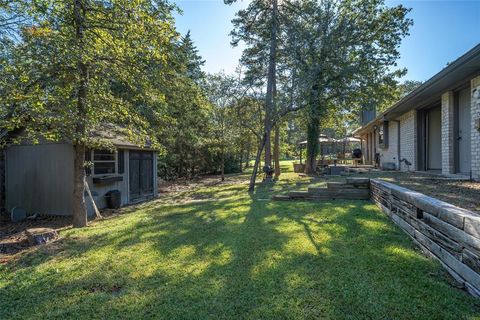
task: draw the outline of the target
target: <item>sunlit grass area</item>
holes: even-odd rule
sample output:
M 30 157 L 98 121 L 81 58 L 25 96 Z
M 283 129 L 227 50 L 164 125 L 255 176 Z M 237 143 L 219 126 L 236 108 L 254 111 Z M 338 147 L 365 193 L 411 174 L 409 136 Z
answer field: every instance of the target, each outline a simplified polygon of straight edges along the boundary
M 46 318 L 109 319 L 309 319 L 314 318 L 337 319 L 448 319 L 474 318 L 480 314 L 480 304 L 464 292 L 453 287 L 439 263 L 423 256 L 413 248 L 411 241 L 371 203 L 358 201 L 311 202 L 271 202 L 270 195 L 293 187 L 299 178 L 293 173 L 282 174 L 282 181 L 273 186 L 259 186 L 254 196 L 247 193 L 246 176 L 229 177 L 227 183 L 207 186 L 195 190 L 167 196 L 131 212 L 103 221 L 96 222 L 86 229 L 65 231 L 58 242 L 42 247 L 0 268 L 0 319 Z M 290 169 L 291 162 L 283 164 Z

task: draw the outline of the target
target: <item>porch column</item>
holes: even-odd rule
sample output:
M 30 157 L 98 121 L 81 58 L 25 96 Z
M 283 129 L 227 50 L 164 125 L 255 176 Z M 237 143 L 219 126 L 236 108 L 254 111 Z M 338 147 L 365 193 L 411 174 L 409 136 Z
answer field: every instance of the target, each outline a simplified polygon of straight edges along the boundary
M 472 177 L 477 180 L 480 180 L 480 76 L 478 76 L 471 80 L 471 141 L 471 163 Z
M 441 100 L 441 139 L 442 167 L 442 175 L 450 175 L 455 173 L 455 167 L 454 142 L 455 144 L 454 135 L 454 95 L 452 91 L 448 91 L 442 95 Z

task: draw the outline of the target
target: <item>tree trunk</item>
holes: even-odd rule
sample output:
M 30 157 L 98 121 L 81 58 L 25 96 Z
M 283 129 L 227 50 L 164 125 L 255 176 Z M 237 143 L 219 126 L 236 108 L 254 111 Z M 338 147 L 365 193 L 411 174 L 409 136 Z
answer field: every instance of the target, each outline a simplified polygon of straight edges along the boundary
M 224 145 L 222 142 L 221 153 L 221 181 L 224 181 L 225 179 L 225 150 Z
M 265 167 L 270 167 L 272 166 L 272 162 L 271 143 L 271 138 L 269 133 L 266 137 L 265 145 L 264 150 L 265 148 L 264 157 Z
M 270 134 L 270 130 L 271 129 L 267 128 L 268 129 L 261 140 L 256 156 L 252 174 L 250 180 L 248 192 L 250 193 L 254 192 L 255 184 L 257 175 L 262 153 L 265 146 L 267 135 Z
M 312 174 L 316 172 L 316 164 L 317 166 L 316 160 L 318 153 L 318 146 L 319 142 L 318 141 L 320 132 L 319 123 L 319 118 L 314 116 L 308 119 L 307 130 L 307 151 L 305 163 L 306 162 L 305 173 Z
M 278 180 L 281 173 L 280 166 L 280 162 L 279 158 L 280 154 L 280 133 L 279 126 L 278 123 L 275 127 L 274 134 L 274 155 L 273 153 L 274 159 L 275 170 L 274 175 L 274 180 Z
M 245 166 L 245 168 L 249 168 L 250 166 L 250 157 L 251 143 L 250 138 L 247 145 L 246 153 Z
M 277 26 L 278 0 L 272 0 L 272 20 L 270 44 L 267 81 L 266 99 L 265 108 L 264 131 L 262 139 L 256 155 L 255 163 L 251 177 L 249 187 L 249 192 L 253 192 L 255 187 L 255 183 L 261 156 L 261 155 L 265 147 L 265 167 L 272 167 L 272 162 L 270 144 L 270 137 L 272 121 L 272 114 L 275 109 L 274 100 L 274 91 L 276 72 L 277 30 Z
M 85 198 L 84 194 L 85 192 L 85 176 L 84 163 L 85 149 L 84 145 L 80 144 L 76 144 L 74 147 L 74 177 L 73 200 L 73 227 L 83 227 L 87 226 L 87 216 Z
M 85 5 L 82 0 L 75 0 L 74 5 L 74 13 L 76 32 L 76 38 L 78 49 L 78 55 L 77 68 L 79 80 L 77 94 L 77 124 L 75 129 L 74 148 L 73 195 L 72 213 L 73 217 L 73 227 L 83 227 L 87 226 L 87 216 L 85 200 L 85 171 L 84 167 L 85 157 L 85 146 L 83 140 L 86 134 L 85 120 L 87 115 L 87 96 L 89 72 L 84 60 L 84 29 Z
M 265 166 L 271 167 L 272 165 L 270 134 L 270 130 L 266 129 L 271 127 L 272 120 L 272 116 L 275 109 L 274 92 L 276 73 L 277 35 L 277 26 L 278 0 L 272 0 L 272 18 L 271 33 L 270 44 L 269 59 L 267 81 L 266 101 L 265 124 L 264 123 L 265 129 Z
M 244 146 L 244 142 L 242 141 L 241 143 L 239 155 L 239 168 L 241 174 L 243 171 L 243 160 Z

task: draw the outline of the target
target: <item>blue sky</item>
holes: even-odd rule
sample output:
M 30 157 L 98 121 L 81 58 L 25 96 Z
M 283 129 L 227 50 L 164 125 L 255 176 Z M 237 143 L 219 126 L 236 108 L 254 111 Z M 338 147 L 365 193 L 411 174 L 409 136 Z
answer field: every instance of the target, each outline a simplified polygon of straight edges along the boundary
M 400 67 L 407 67 L 408 73 L 404 79 L 419 80 L 426 80 L 442 69 L 449 62 L 454 60 L 480 42 L 480 0 L 463 1 L 457 0 L 427 1 L 407 1 L 391 0 L 386 3 L 392 5 L 402 4 L 413 9 L 408 16 L 414 20 L 414 24 L 410 30 L 410 36 L 405 38 L 400 49 L 401 57 L 398 63 Z M 233 71 L 238 64 L 238 60 L 241 54 L 241 48 L 231 48 L 229 33 L 232 29 L 231 20 L 239 9 L 244 7 L 249 3 L 244 0 L 230 6 L 224 5 L 222 0 L 174 0 L 184 13 L 175 17 L 178 30 L 184 35 L 189 29 L 201 55 L 206 60 L 205 71 L 210 72 L 217 72 L 223 70 L 228 73 Z

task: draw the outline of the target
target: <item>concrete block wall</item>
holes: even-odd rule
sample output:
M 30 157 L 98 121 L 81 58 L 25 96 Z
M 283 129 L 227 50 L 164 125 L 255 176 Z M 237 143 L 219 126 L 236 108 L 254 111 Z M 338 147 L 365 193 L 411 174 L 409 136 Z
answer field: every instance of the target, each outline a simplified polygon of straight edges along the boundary
M 471 119 L 472 123 L 471 130 L 471 147 L 472 151 L 471 158 L 471 163 L 472 177 L 477 180 L 480 180 L 480 132 L 477 126 L 477 121 L 480 121 L 480 76 L 478 76 L 471 80 Z
M 442 159 L 442 175 L 450 175 L 455 173 L 455 168 L 454 161 L 455 161 L 454 146 L 454 94 L 452 91 L 448 91 L 441 96 L 441 119 L 442 123 L 441 130 L 441 137 Z
M 401 171 L 407 171 L 408 169 L 412 171 L 416 170 L 417 144 L 417 110 L 412 110 L 402 115 L 399 119 L 400 121 L 400 133 L 401 137 L 400 146 L 400 155 L 401 159 L 406 159 L 412 164 L 409 168 L 403 161 L 401 164 Z
M 372 200 L 404 231 L 411 237 L 416 245 L 427 255 L 437 259 L 452 276 L 460 284 L 471 294 L 476 297 L 480 298 L 480 216 L 472 212 L 414 191 L 381 180 L 371 179 L 370 184 Z

